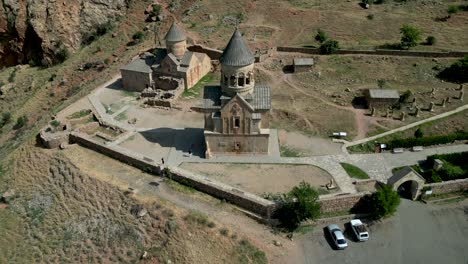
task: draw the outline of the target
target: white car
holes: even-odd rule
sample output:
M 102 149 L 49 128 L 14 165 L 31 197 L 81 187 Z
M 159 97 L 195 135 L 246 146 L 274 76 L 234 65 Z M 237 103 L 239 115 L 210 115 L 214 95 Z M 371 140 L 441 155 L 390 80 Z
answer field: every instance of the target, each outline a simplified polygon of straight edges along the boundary
M 345 238 L 342 231 L 341 230 L 336 224 L 330 224 L 332 225 L 328 225 L 326 228 L 330 234 L 331 238 L 332 238 L 335 245 L 337 249 L 344 249 L 348 246 Z
M 358 241 L 365 241 L 369 240 L 369 233 L 367 229 L 363 223 L 358 219 L 354 219 L 350 221 L 351 227 Z

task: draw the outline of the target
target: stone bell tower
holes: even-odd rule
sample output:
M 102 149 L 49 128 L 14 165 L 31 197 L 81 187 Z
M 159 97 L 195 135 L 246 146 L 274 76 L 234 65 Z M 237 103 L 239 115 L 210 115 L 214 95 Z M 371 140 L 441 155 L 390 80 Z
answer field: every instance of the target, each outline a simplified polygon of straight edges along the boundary
M 179 59 L 183 57 L 187 49 L 187 40 L 186 36 L 183 31 L 179 28 L 175 22 L 174 22 L 167 33 L 165 37 L 167 52 L 173 54 Z
M 255 59 L 254 57 L 246 45 L 239 30 L 236 29 L 229 42 L 220 60 L 221 66 L 221 85 L 223 93 L 227 95 L 232 96 L 237 93 L 243 95 L 253 92 L 255 82 L 254 79 L 254 65 Z

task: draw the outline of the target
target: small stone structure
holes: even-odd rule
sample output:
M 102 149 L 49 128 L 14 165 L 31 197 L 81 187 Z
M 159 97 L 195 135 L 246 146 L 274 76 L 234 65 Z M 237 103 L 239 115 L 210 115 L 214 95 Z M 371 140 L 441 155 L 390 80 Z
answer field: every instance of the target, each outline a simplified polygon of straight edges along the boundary
M 435 171 L 439 171 L 443 166 L 443 164 L 444 164 L 442 160 L 438 159 L 435 159 L 434 161 L 433 168 Z
M 60 147 L 63 144 L 68 144 L 69 142 L 70 126 L 69 124 L 60 124 L 57 126 L 53 126 L 50 124 L 44 128 L 40 131 L 39 136 L 41 143 L 47 148 L 52 149 Z
M 410 167 L 407 166 L 396 172 L 393 176 L 388 179 L 387 184 L 391 186 L 396 191 L 400 193 L 410 193 L 410 199 L 414 200 L 418 198 L 425 183 L 425 179 Z
M 221 154 L 269 154 L 268 148 L 270 132 L 269 127 L 269 113 L 271 106 L 271 87 L 255 85 L 254 70 L 254 57 L 244 42 L 241 34 L 237 28 L 220 58 L 221 68 L 221 80 L 219 86 L 205 86 L 204 91 L 203 105 L 196 110 L 205 114 L 205 123 L 204 132 L 206 149 L 205 157 L 209 158 Z
M 211 70 L 211 62 L 210 57 L 206 54 L 187 50 L 187 38 L 180 28 L 174 22 L 165 37 L 166 45 L 166 50 L 154 55 L 150 53 L 145 53 L 127 65 L 121 68 L 121 72 L 124 89 L 131 91 L 136 91 L 140 92 L 149 87 L 156 89 L 168 90 L 183 89 L 189 89 L 193 86 Z
M 294 72 L 309 72 L 312 68 L 314 66 L 315 62 L 313 58 L 294 58 L 293 61 L 293 66 Z
M 434 102 L 430 102 L 428 110 L 429 112 L 433 112 L 434 110 Z
M 375 107 L 380 107 L 391 106 L 398 102 L 400 98 L 399 94 L 397 90 L 385 89 L 368 89 L 365 94 L 366 99 L 368 107 L 370 108 Z

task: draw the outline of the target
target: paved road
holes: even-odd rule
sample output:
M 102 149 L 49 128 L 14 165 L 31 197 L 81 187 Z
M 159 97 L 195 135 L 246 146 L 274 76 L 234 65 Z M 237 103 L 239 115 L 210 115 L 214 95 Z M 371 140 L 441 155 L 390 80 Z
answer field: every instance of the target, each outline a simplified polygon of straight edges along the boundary
M 387 263 L 391 264 L 422 263 L 439 263 L 448 264 L 457 263 L 464 264 L 468 263 L 468 199 L 456 205 L 442 206 L 425 205 L 419 202 L 414 202 L 403 199 L 396 215 L 391 218 L 370 227 L 371 239 L 367 242 L 359 243 L 348 240 L 348 248 L 341 251 L 333 250 L 321 230 L 316 230 L 312 233 L 300 237 L 303 247 L 305 262 L 312 264 L 319 263 Z

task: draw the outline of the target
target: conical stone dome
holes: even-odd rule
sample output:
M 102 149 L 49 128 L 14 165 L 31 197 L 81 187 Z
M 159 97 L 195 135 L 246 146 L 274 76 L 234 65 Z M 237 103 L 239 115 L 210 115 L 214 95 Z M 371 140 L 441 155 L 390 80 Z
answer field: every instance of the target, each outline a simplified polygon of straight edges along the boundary
M 165 37 L 166 42 L 167 41 L 174 42 L 184 41 L 186 40 L 186 36 L 184 32 L 179 28 L 175 22 L 174 22 L 167 33 Z
M 237 67 L 253 64 L 255 60 L 254 57 L 245 43 L 241 34 L 239 30 L 236 29 L 224 51 L 220 59 L 221 64 L 231 66 L 239 66 Z

